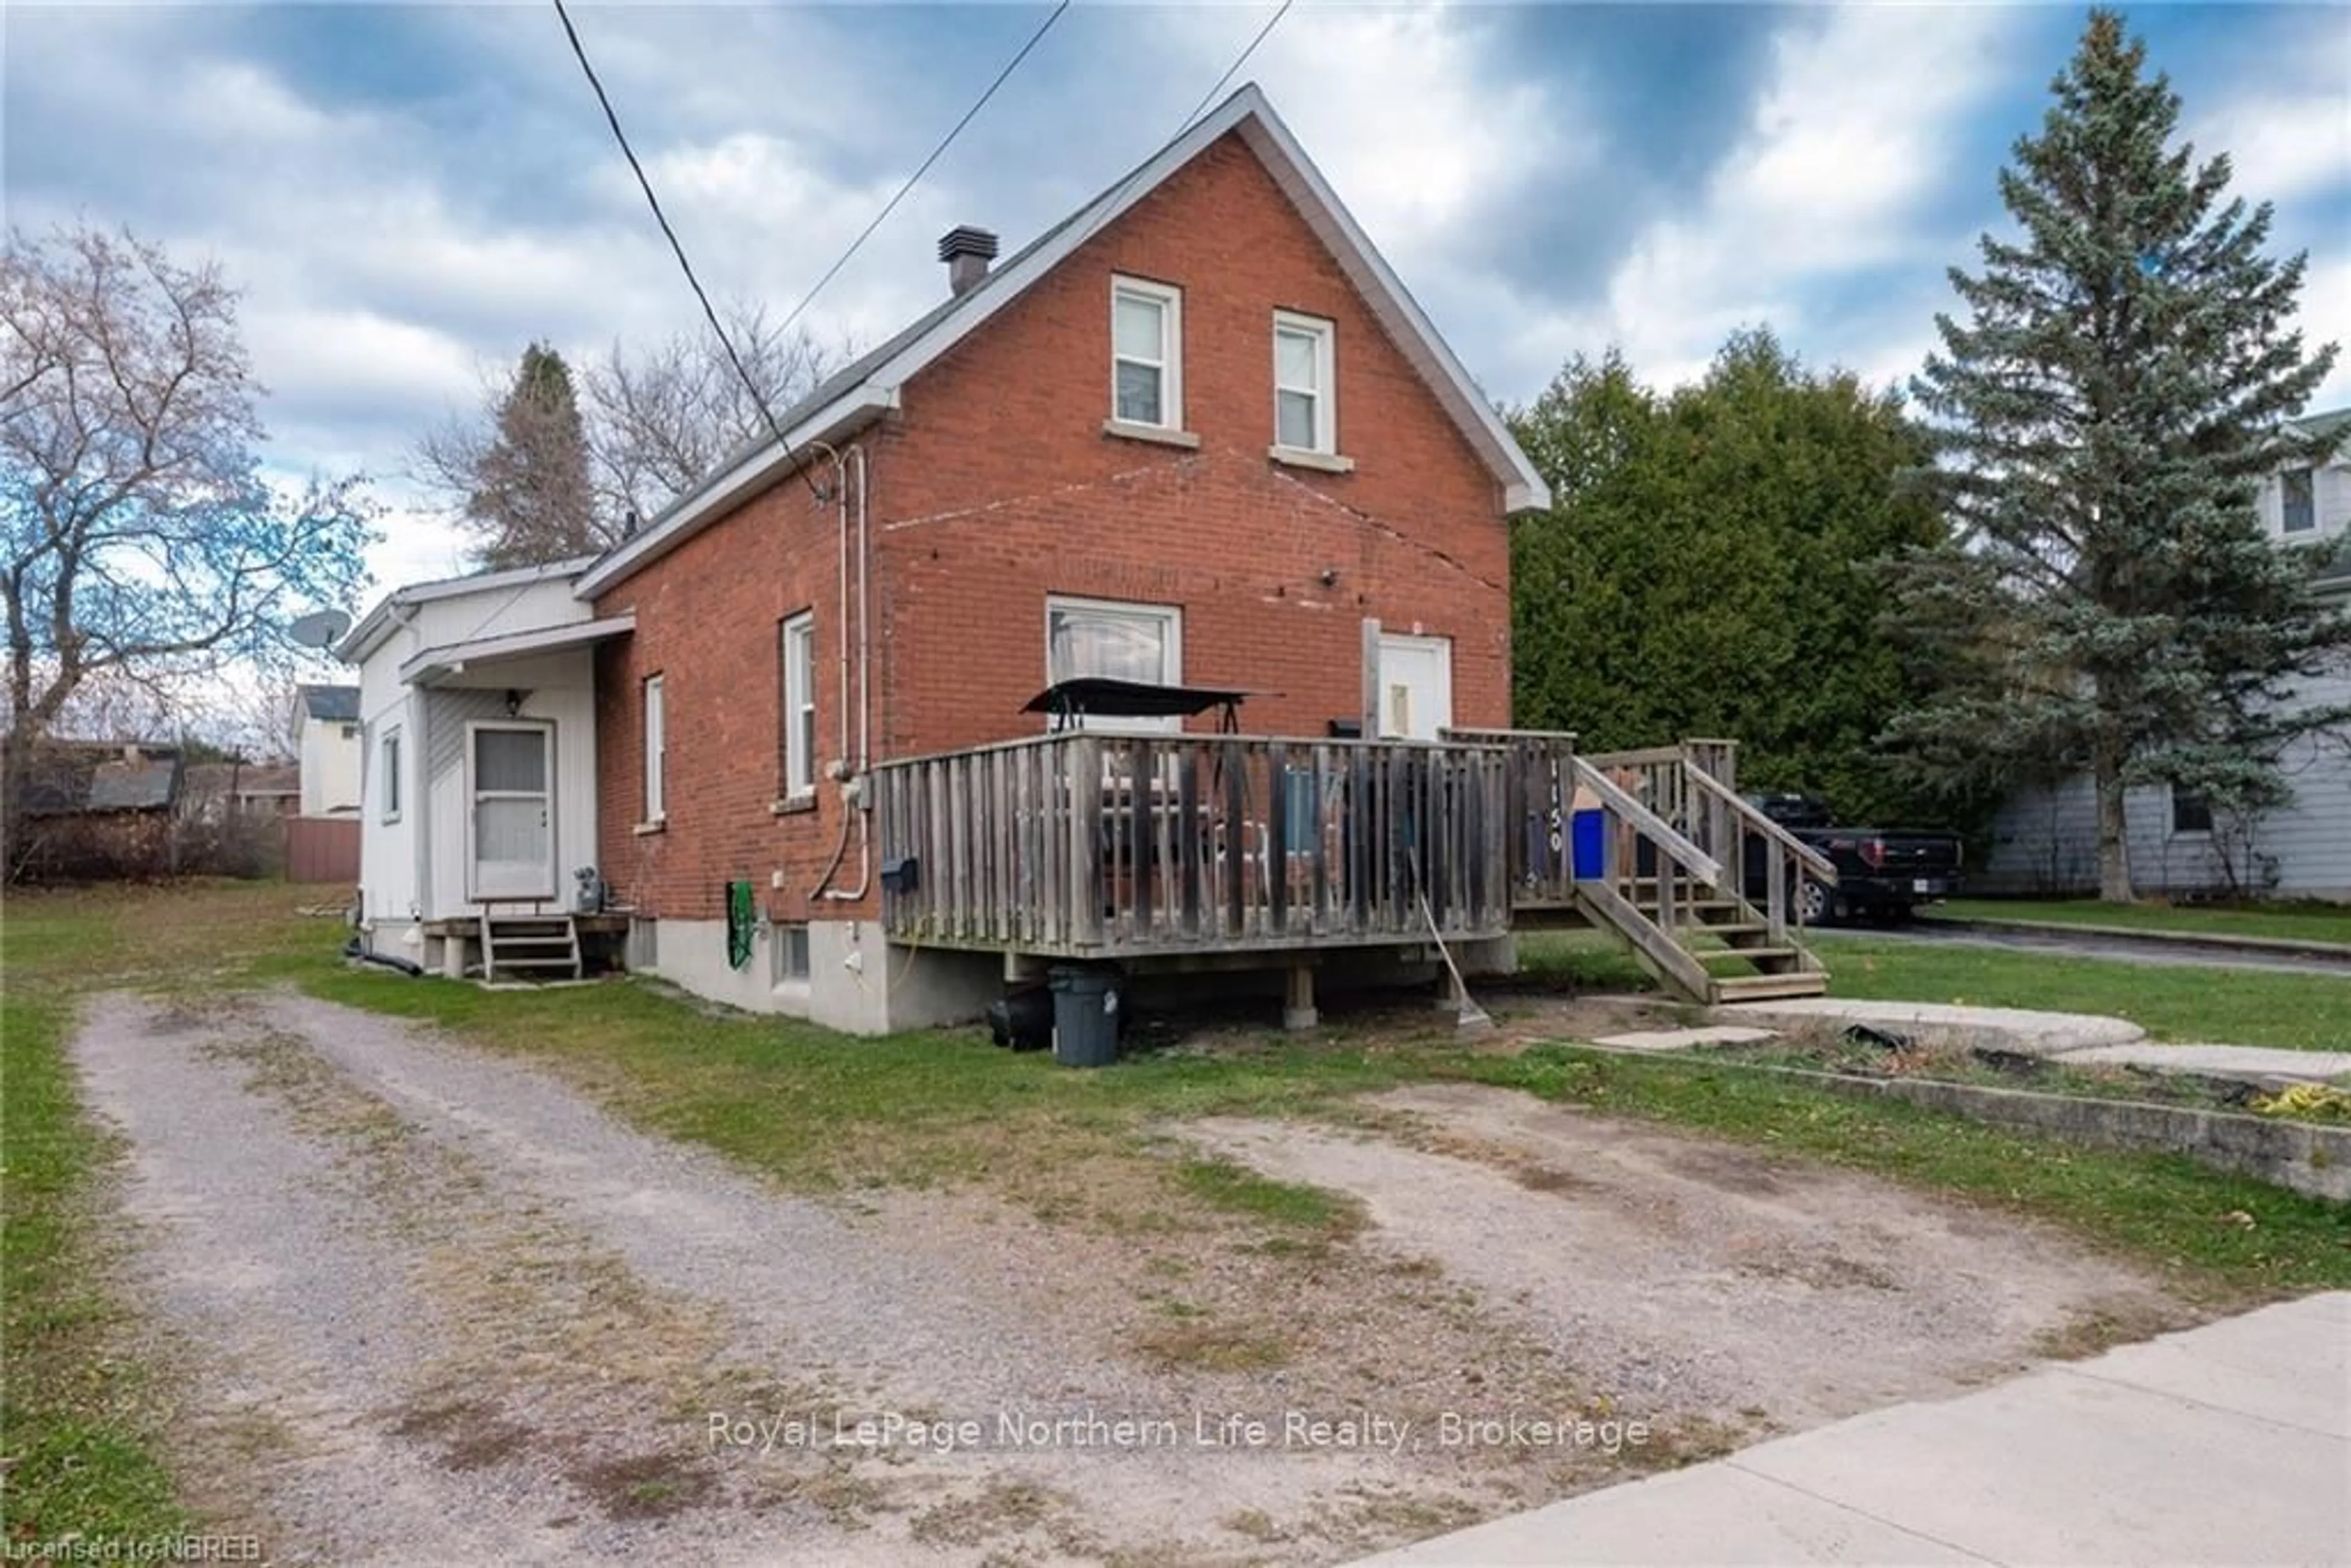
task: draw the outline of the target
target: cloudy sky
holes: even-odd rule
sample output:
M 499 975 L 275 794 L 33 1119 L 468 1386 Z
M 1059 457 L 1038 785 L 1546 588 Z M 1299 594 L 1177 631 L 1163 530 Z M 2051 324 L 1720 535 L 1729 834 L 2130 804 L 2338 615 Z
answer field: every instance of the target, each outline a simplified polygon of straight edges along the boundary
M 1498 399 L 1529 398 L 1573 354 L 1620 345 L 1654 382 L 1691 376 L 1732 328 L 1767 321 L 1807 358 L 1891 381 L 1915 369 L 1949 296 L 1943 274 L 2000 215 L 1993 179 L 2013 138 L 2035 126 L 2085 14 L 2062 5 L 1370 5 L 1298 3 L 1236 78 L 1258 80 L 1473 371 Z M 268 459 L 284 471 L 367 469 L 398 499 L 413 440 L 538 337 L 577 355 L 695 326 L 697 313 L 546 5 L 13 4 L 0 11 L 0 195 L 19 229 L 84 217 L 163 241 L 179 260 L 215 257 L 245 291 L 243 326 L 267 399 Z M 609 5 L 580 0 L 574 16 L 655 184 L 713 293 L 790 308 L 1047 13 L 1046 5 Z M 870 345 L 940 297 L 935 237 L 960 222 L 997 229 L 1014 248 L 1164 142 L 1274 10 L 1271 3 L 1154 6 L 1081 0 L 810 313 L 824 334 Z M 2277 247 L 2311 252 L 2304 322 L 2314 339 L 2351 340 L 2351 11 L 2323 5 L 2141 6 L 2131 20 L 2183 96 L 2189 135 L 2236 158 L 2239 191 L 2277 204 Z M 405 512 L 371 563 L 381 585 L 457 568 L 458 544 L 446 526 Z M 2351 364 L 2322 401 L 2351 402 Z

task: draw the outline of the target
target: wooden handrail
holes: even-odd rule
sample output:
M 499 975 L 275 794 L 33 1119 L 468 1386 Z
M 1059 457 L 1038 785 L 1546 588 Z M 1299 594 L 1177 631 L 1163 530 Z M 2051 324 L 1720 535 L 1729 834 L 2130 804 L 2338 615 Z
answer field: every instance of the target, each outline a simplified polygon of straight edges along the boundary
M 1110 747 L 1126 746 L 1141 740 L 1160 747 L 1176 744 L 1323 746 L 1337 750 L 1363 749 L 1385 752 L 1400 748 L 1498 751 L 1504 749 L 1503 741 L 1466 738 L 1430 741 L 1398 737 L 1332 737 L 1306 740 L 1294 737 L 1223 732 L 1134 732 L 1119 730 L 1073 728 L 874 761 L 872 766 L 875 773 L 953 758 L 1029 748 L 1071 745 L 1088 738 Z M 1480 732 L 1499 736 L 1509 732 Z
M 1792 853 L 1815 880 L 1834 887 L 1839 880 L 1835 865 L 1820 851 L 1794 837 L 1785 827 L 1772 820 L 1705 770 L 1693 765 L 1687 768 L 1687 777 L 1702 790 L 1728 806 L 1748 826 Z
M 1591 789 L 1602 803 L 1651 841 L 1658 850 L 1709 887 L 1720 887 L 1725 874 L 1723 865 L 1702 851 L 1669 823 L 1612 780 L 1589 759 L 1580 757 L 1573 759 L 1578 785 Z
M 1600 754 L 1586 754 L 1585 759 L 1595 765 L 1605 768 L 1634 768 L 1681 762 L 1686 755 L 1682 746 L 1675 745 Z

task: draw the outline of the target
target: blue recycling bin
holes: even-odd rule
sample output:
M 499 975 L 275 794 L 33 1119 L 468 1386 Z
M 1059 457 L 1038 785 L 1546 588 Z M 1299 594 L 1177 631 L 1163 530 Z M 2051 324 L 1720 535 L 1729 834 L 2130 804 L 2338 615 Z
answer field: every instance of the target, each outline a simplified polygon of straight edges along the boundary
M 1607 843 L 1606 813 L 1604 809 L 1591 808 L 1573 811 L 1571 825 L 1571 848 L 1573 873 L 1575 880 L 1600 880 L 1605 877 Z

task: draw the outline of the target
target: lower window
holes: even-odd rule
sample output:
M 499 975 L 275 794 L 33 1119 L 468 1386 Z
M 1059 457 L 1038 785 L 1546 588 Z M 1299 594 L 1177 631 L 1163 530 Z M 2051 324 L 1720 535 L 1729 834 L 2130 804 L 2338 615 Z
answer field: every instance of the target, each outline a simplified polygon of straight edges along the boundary
M 805 922 L 776 925 L 771 944 L 772 979 L 775 984 L 806 981 L 810 976 L 810 929 Z

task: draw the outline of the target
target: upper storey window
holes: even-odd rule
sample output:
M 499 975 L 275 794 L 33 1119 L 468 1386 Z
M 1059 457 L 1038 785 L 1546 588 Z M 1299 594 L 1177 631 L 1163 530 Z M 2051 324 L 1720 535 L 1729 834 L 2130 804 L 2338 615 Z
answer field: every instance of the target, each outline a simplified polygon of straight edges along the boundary
M 1336 453 L 1332 322 L 1289 312 L 1277 312 L 1274 319 L 1275 446 L 1282 450 L 1329 455 Z
M 1123 277 L 1113 279 L 1113 417 L 1119 423 L 1174 430 L 1183 429 L 1181 291 L 1172 287 Z

